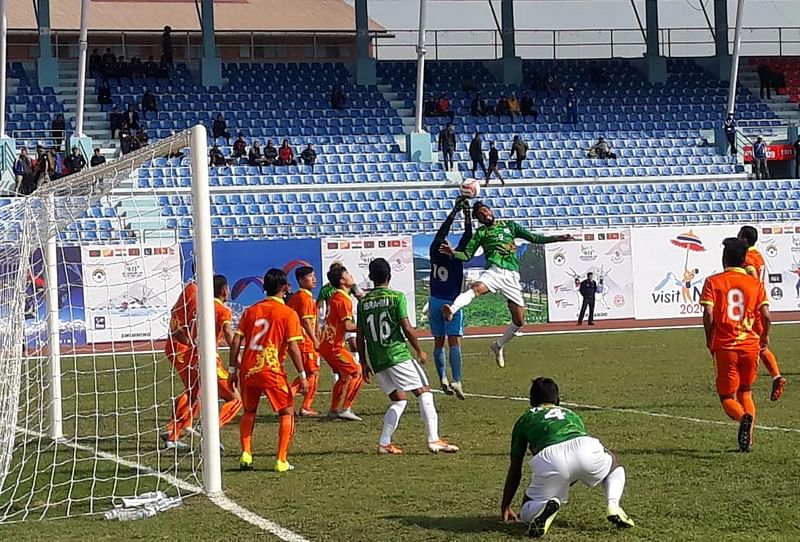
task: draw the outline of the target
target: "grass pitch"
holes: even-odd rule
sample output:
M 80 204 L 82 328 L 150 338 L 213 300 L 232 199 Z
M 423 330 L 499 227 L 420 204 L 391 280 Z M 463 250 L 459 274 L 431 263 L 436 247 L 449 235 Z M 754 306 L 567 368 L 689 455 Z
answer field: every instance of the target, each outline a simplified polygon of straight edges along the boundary
M 465 391 L 493 397 L 469 397 L 467 401 L 436 395 L 441 434 L 462 447 L 459 455 L 434 456 L 427 453 L 416 401 L 411 400 L 394 439 L 407 453 L 391 458 L 375 455 L 386 399 L 374 386 L 366 386 L 354 409 L 365 418 L 363 423 L 329 422 L 313 419 L 300 419 L 291 458 L 298 470 L 281 476 L 271 472 L 278 419 L 263 405 L 254 437 L 255 472 L 238 472 L 238 432 L 235 423 L 222 431 L 228 454 L 223 458 L 224 485 L 231 500 L 312 540 L 349 541 L 494 541 L 523 538 L 524 526 L 499 524 L 499 504 L 506 470 L 511 427 L 528 403 L 508 397 L 526 396 L 529 380 L 538 374 L 554 377 L 562 387 L 562 401 L 575 404 L 591 433 L 616 452 L 629 473 L 623 506 L 638 526 L 622 533 L 606 522 L 603 490 L 574 485 L 569 503 L 563 508 L 546 539 L 558 541 L 647 540 L 732 540 L 787 541 L 800 539 L 800 509 L 796 481 L 800 476 L 796 450 L 800 447 L 800 388 L 797 384 L 800 335 L 795 326 L 774 327 L 773 346 L 790 384 L 782 401 L 769 403 L 769 378 L 763 370 L 755 391 L 758 425 L 775 429 L 756 429 L 753 454 L 736 454 L 736 424 L 726 422 L 713 387 L 713 367 L 699 329 L 685 330 L 518 337 L 506 349 L 507 368 L 497 369 L 488 350 L 489 340 L 474 339 L 465 341 Z M 148 520 L 124 523 L 104 522 L 96 516 L 0 526 L 0 537 L 5 540 L 181 540 L 189 534 L 196 540 L 274 540 L 209 503 L 204 497 L 193 497 L 181 507 Z M 321 394 L 315 407 L 324 412 L 329 395 Z M 516 510 L 529 477 L 527 470 L 515 502 Z M 327 374 L 323 373 L 323 390 L 331 385 Z M 434 367 L 427 367 L 432 381 L 436 381 Z

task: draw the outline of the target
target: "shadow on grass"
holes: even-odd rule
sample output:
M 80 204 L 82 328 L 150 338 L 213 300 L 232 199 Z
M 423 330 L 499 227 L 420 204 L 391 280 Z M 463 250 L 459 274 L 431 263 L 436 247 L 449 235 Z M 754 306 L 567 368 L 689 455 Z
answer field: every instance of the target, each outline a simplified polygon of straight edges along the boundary
M 434 530 L 452 533 L 498 533 L 521 537 L 525 535 L 526 529 L 525 523 L 502 523 L 497 516 L 446 517 L 416 516 L 384 516 L 384 519 L 397 521 L 408 527 L 417 527 L 428 530 Z
M 628 455 L 662 455 L 670 457 L 681 457 L 697 459 L 716 459 L 734 453 L 738 453 L 738 450 L 734 449 L 721 450 L 719 449 L 698 449 L 671 447 L 663 448 L 616 448 L 614 451 L 621 457 Z

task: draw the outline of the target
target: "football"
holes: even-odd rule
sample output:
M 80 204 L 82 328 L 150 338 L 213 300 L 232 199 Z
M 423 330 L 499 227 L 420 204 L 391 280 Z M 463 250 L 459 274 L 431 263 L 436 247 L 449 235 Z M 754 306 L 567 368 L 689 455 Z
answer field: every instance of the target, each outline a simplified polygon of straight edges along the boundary
M 474 198 L 478 197 L 480 189 L 480 185 L 478 180 L 474 179 L 467 179 L 462 182 L 460 189 L 460 195 L 466 197 L 470 198 Z

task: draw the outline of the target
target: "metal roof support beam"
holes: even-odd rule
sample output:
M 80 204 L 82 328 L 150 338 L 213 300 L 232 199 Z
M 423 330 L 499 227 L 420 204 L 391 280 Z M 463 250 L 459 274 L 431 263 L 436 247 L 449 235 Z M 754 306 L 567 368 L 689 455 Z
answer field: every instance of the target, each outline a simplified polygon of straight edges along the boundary
M 201 61 L 201 80 L 204 87 L 222 87 L 222 81 L 221 59 L 218 55 L 215 40 L 214 8 L 212 0 L 202 0 L 202 14 L 200 20 L 202 33 L 203 53 Z
M 39 50 L 36 63 L 37 69 L 37 80 L 39 88 L 49 87 L 56 88 L 59 83 L 59 71 L 58 60 L 53 55 L 51 39 L 50 16 L 50 0 L 38 0 L 36 4 L 36 9 L 37 23 L 39 38 Z
M 514 0 L 501 0 L 501 28 L 502 50 L 502 77 L 503 83 L 507 84 L 518 85 L 522 83 L 522 59 L 516 55 L 515 38 Z
M 370 54 L 370 45 L 368 4 L 367 0 L 355 0 L 356 46 L 356 80 L 357 84 L 366 85 L 372 85 L 376 84 L 376 61 Z

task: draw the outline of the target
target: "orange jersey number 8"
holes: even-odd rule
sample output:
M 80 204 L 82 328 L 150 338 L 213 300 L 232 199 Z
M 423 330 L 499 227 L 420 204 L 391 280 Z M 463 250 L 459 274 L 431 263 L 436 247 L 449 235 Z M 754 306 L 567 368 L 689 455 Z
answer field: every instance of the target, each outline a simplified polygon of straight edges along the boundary
M 736 288 L 735 288 L 728 291 L 727 296 L 727 317 L 730 321 L 737 322 L 741 321 L 744 316 L 744 309 L 745 297 L 742 291 Z

